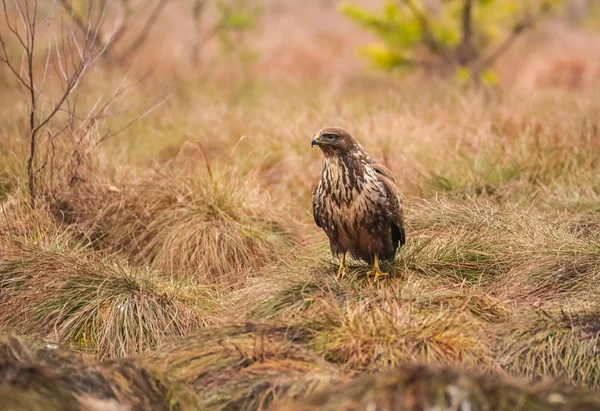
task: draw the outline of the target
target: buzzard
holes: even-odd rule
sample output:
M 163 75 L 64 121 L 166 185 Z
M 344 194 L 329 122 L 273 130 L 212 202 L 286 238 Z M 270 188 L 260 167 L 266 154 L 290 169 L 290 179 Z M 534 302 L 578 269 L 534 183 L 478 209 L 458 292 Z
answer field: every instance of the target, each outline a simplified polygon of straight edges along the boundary
M 389 169 L 373 160 L 358 142 L 345 130 L 335 127 L 329 127 L 318 130 L 311 142 L 311 147 L 317 145 L 324 154 L 324 163 L 321 178 L 313 193 L 313 214 L 316 225 L 323 229 L 329 239 L 332 254 L 337 257 L 341 256 L 337 278 L 341 278 L 345 273 L 345 258 L 347 253 L 372 265 L 369 275 L 373 274 L 375 282 L 378 277 L 388 275 L 380 270 L 379 260 L 394 260 L 397 249 L 405 244 L 405 234 L 402 202 L 398 194 L 394 178 Z

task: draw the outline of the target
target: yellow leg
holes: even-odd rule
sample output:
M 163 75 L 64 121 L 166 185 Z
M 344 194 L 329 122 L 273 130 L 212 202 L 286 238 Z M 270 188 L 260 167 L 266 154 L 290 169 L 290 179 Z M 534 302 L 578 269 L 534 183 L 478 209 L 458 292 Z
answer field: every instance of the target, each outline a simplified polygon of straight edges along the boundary
M 336 279 L 340 279 L 346 274 L 345 261 L 345 257 L 346 253 L 345 251 L 342 255 L 337 275 L 336 274 Z
M 372 270 L 368 272 L 368 274 L 372 274 L 374 275 L 373 282 L 375 283 L 379 277 L 387 277 L 389 273 L 383 272 L 380 270 L 379 261 L 379 257 L 377 253 L 375 253 L 374 258 L 373 266 Z

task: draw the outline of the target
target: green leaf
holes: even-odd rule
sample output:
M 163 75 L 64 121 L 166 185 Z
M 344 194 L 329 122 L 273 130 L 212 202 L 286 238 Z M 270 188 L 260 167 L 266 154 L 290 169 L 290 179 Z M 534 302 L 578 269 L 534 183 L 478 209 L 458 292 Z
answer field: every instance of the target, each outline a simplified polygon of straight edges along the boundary
M 466 84 L 470 82 L 471 78 L 471 72 L 469 68 L 467 67 L 459 67 L 456 69 L 455 76 L 455 80 L 460 84 Z
M 384 47 L 377 45 L 371 45 L 361 49 L 361 54 L 367 56 L 373 65 L 386 70 L 390 70 L 406 63 L 409 56 L 399 53 L 392 52 Z
M 425 17 L 431 32 L 437 43 L 443 45 L 452 60 L 456 60 L 457 46 L 461 40 L 461 23 L 464 0 L 448 0 L 440 1 L 435 13 L 426 7 L 423 0 L 413 0 L 421 12 L 415 14 L 405 1 L 395 1 L 387 0 L 378 13 L 372 13 L 360 6 L 345 3 L 340 6 L 341 13 L 360 26 L 372 32 L 381 42 L 382 46 L 368 47 L 362 54 L 376 66 L 387 69 L 393 68 L 394 65 L 405 66 L 409 65 L 407 59 L 414 54 L 425 52 L 432 63 L 452 69 L 452 64 L 430 49 L 432 45 L 427 41 L 420 15 Z M 553 5 L 564 4 L 565 0 L 475 0 L 473 10 L 473 45 L 478 55 L 484 55 L 507 36 L 517 22 L 522 20 L 525 13 L 539 10 L 542 4 L 549 4 Z M 472 76 L 466 68 L 459 68 L 455 74 L 457 79 L 462 82 L 470 81 Z M 497 74 L 486 72 L 487 82 L 493 83 L 498 81 Z
M 487 69 L 481 73 L 481 80 L 484 85 L 488 86 L 492 86 L 498 83 L 500 79 L 499 75 L 495 70 L 489 69 Z
M 384 5 L 384 17 L 388 20 L 393 20 L 397 17 L 399 13 L 398 6 L 391 2 L 389 2 Z
M 235 13 L 228 16 L 224 23 L 225 27 L 233 29 L 243 29 L 252 27 L 254 24 L 254 17 L 250 14 L 241 12 L 239 13 Z

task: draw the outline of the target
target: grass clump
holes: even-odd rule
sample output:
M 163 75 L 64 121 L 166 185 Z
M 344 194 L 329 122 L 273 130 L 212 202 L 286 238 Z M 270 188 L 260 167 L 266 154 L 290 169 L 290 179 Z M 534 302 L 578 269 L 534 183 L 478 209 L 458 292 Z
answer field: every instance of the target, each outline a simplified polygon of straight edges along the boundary
M 532 254 L 530 261 L 508 272 L 494 287 L 496 292 L 506 298 L 528 305 L 561 306 L 571 301 L 581 303 L 592 301 L 596 299 L 598 289 L 596 285 L 600 277 L 600 246 L 583 242 L 577 247 L 569 248 L 573 244 L 553 245 L 557 248 L 547 248 L 536 256 Z
M 310 343 L 311 348 L 323 354 L 328 360 L 342 364 L 350 369 L 367 370 L 378 370 L 408 361 L 431 362 L 439 362 L 449 364 L 461 362 L 471 366 L 490 366 L 492 362 L 485 335 L 480 325 L 468 312 L 450 307 L 431 310 L 420 307 L 409 299 L 405 299 L 394 296 L 375 297 L 351 301 L 323 312 L 322 319 L 314 324 L 316 331 Z
M 156 346 L 168 337 L 182 335 L 215 322 L 216 296 L 207 287 L 189 287 L 159 280 L 149 272 L 126 267 L 122 261 L 99 257 L 64 241 L 52 238 L 39 241 L 26 241 L 2 248 L 3 257 L 0 263 L 0 324 L 18 332 L 52 336 L 63 342 L 71 342 L 87 349 L 93 349 L 102 358 L 113 358 L 137 353 Z
M 239 326 L 231 326 L 207 330 L 181 341 L 174 343 L 150 360 L 152 364 L 167 373 L 172 380 L 188 384 L 200 397 L 200 409 L 209 411 L 226 409 L 237 410 L 248 410 L 265 409 L 275 398 L 297 398 L 321 388 L 333 381 L 344 380 L 337 368 L 299 346 L 305 336 L 301 329 L 269 323 L 250 323 Z
M 279 265 L 271 270 L 266 270 L 257 275 L 256 283 L 233 300 L 242 303 L 249 300 L 255 302 L 246 308 L 250 320 L 274 320 L 297 326 L 310 331 L 305 343 L 306 347 L 347 370 L 368 371 L 378 370 L 407 361 L 454 363 L 462 362 L 474 366 L 493 367 L 490 344 L 484 331 L 485 326 L 507 322 L 512 313 L 509 306 L 476 288 L 454 289 L 446 277 L 430 278 L 406 271 L 400 278 L 391 278 L 374 285 L 367 279 L 360 276 L 365 267 L 351 267 L 347 277 L 339 281 L 334 278 L 336 268 L 313 258 L 312 263 L 303 256 L 294 267 Z
M 192 278 L 225 286 L 238 286 L 243 282 L 247 270 L 262 266 L 272 261 L 292 244 L 291 228 L 285 221 L 281 206 L 272 203 L 268 196 L 251 183 L 232 178 L 215 179 L 213 184 L 208 177 L 184 177 L 160 173 L 131 184 L 84 193 L 74 201 L 79 208 L 78 226 L 96 248 L 125 253 L 135 265 L 148 266 L 174 278 Z M 102 202 L 95 201 L 99 196 L 106 199 Z
M 191 409 L 194 405 L 194 396 L 181 387 L 175 385 L 139 363 L 129 360 L 112 361 L 93 364 L 82 357 L 55 344 L 45 343 L 41 341 L 6 334 L 0 337 L 0 399 L 4 409 L 19 411 L 38 409 L 59 410 L 120 410 L 143 409 L 160 411 L 165 410 L 180 410 Z
M 243 306 L 246 313 L 246 318 L 251 321 L 274 320 L 286 322 L 301 320 L 306 321 L 315 317 L 315 313 L 319 311 L 322 307 L 321 303 L 332 299 L 342 302 L 357 295 L 355 290 L 362 285 L 367 285 L 366 277 L 360 278 L 362 267 L 352 268 L 348 275 L 356 279 L 352 281 L 337 281 L 333 278 L 336 274 L 337 266 L 331 263 L 320 248 L 310 247 L 309 251 L 305 250 L 295 254 L 291 263 L 283 262 L 266 267 L 255 274 L 249 281 L 246 287 L 238 292 L 233 298 L 237 307 Z M 363 293 L 368 294 L 370 289 L 365 287 Z
M 566 212 L 549 214 L 532 207 L 526 209 L 512 205 L 503 205 L 480 199 L 453 201 L 445 199 L 416 202 L 411 209 L 408 229 L 413 240 L 399 253 L 398 264 L 406 270 L 428 277 L 444 276 L 454 283 L 475 286 L 503 301 L 511 301 L 522 305 L 547 304 L 561 304 L 575 296 L 579 299 L 591 300 L 596 289 L 599 270 L 598 261 L 600 246 L 596 239 L 598 226 L 592 215 L 582 222 L 580 216 L 573 216 Z
M 514 374 L 531 378 L 537 378 L 548 376 L 559 378 L 568 383 L 598 389 L 600 385 L 600 358 L 598 354 L 600 347 L 600 313 L 597 308 L 570 313 L 563 312 L 558 314 L 539 312 L 539 316 L 529 317 L 516 322 L 509 330 L 502 329 L 502 337 L 498 339 L 499 345 L 499 358 L 504 368 Z
M 506 379 L 498 375 L 487 375 L 471 373 L 458 369 L 409 364 L 374 376 L 360 378 L 352 382 L 323 391 L 302 402 L 282 405 L 274 409 L 278 411 L 306 411 L 316 409 L 327 411 L 340 410 L 356 411 L 363 410 L 383 410 L 396 411 L 417 409 L 454 410 L 460 409 L 481 410 L 561 410 L 600 410 L 600 394 L 592 392 L 549 385 L 534 385 Z

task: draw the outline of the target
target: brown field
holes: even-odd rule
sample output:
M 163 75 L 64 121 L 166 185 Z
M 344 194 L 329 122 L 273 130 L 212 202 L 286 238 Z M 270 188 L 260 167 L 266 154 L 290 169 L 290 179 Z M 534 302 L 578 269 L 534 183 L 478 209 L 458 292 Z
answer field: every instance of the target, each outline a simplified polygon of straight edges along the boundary
M 199 65 L 190 64 L 187 46 L 194 34 L 180 0 L 168 3 L 144 46 L 119 68 L 101 60 L 88 72 L 79 92 L 80 106 L 88 109 L 126 78 L 133 84 L 115 100 L 106 120 L 73 126 L 50 139 L 66 120 L 60 115 L 39 138 L 38 206 L 29 207 L 26 167 L 28 140 L 26 96 L 5 68 L 0 69 L 0 382 L 0 409 L 13 410 L 498 410 L 600 410 L 600 101 L 600 33 L 575 27 L 560 20 L 548 20 L 521 38 L 496 66 L 503 82 L 492 91 L 464 90 L 446 81 L 420 74 L 390 75 L 370 69 L 356 49 L 374 39 L 340 15 L 335 1 L 266 0 L 256 28 L 238 42 L 255 56 L 221 55 L 216 41 L 208 42 Z M 344 126 L 376 158 L 392 170 L 404 198 L 407 243 L 387 270 L 391 276 L 375 284 L 365 275 L 369 267 L 353 260 L 350 274 L 339 282 L 325 235 L 313 222 L 310 198 L 323 166 L 321 153 L 309 143 L 315 131 L 326 125 Z M 154 103 L 156 107 L 118 134 L 94 146 L 107 129 L 118 130 Z M 49 79 L 48 94 L 56 93 L 56 79 Z M 376 9 L 382 2 L 362 0 L 362 4 Z M 36 69 L 43 70 L 43 58 L 37 58 Z

